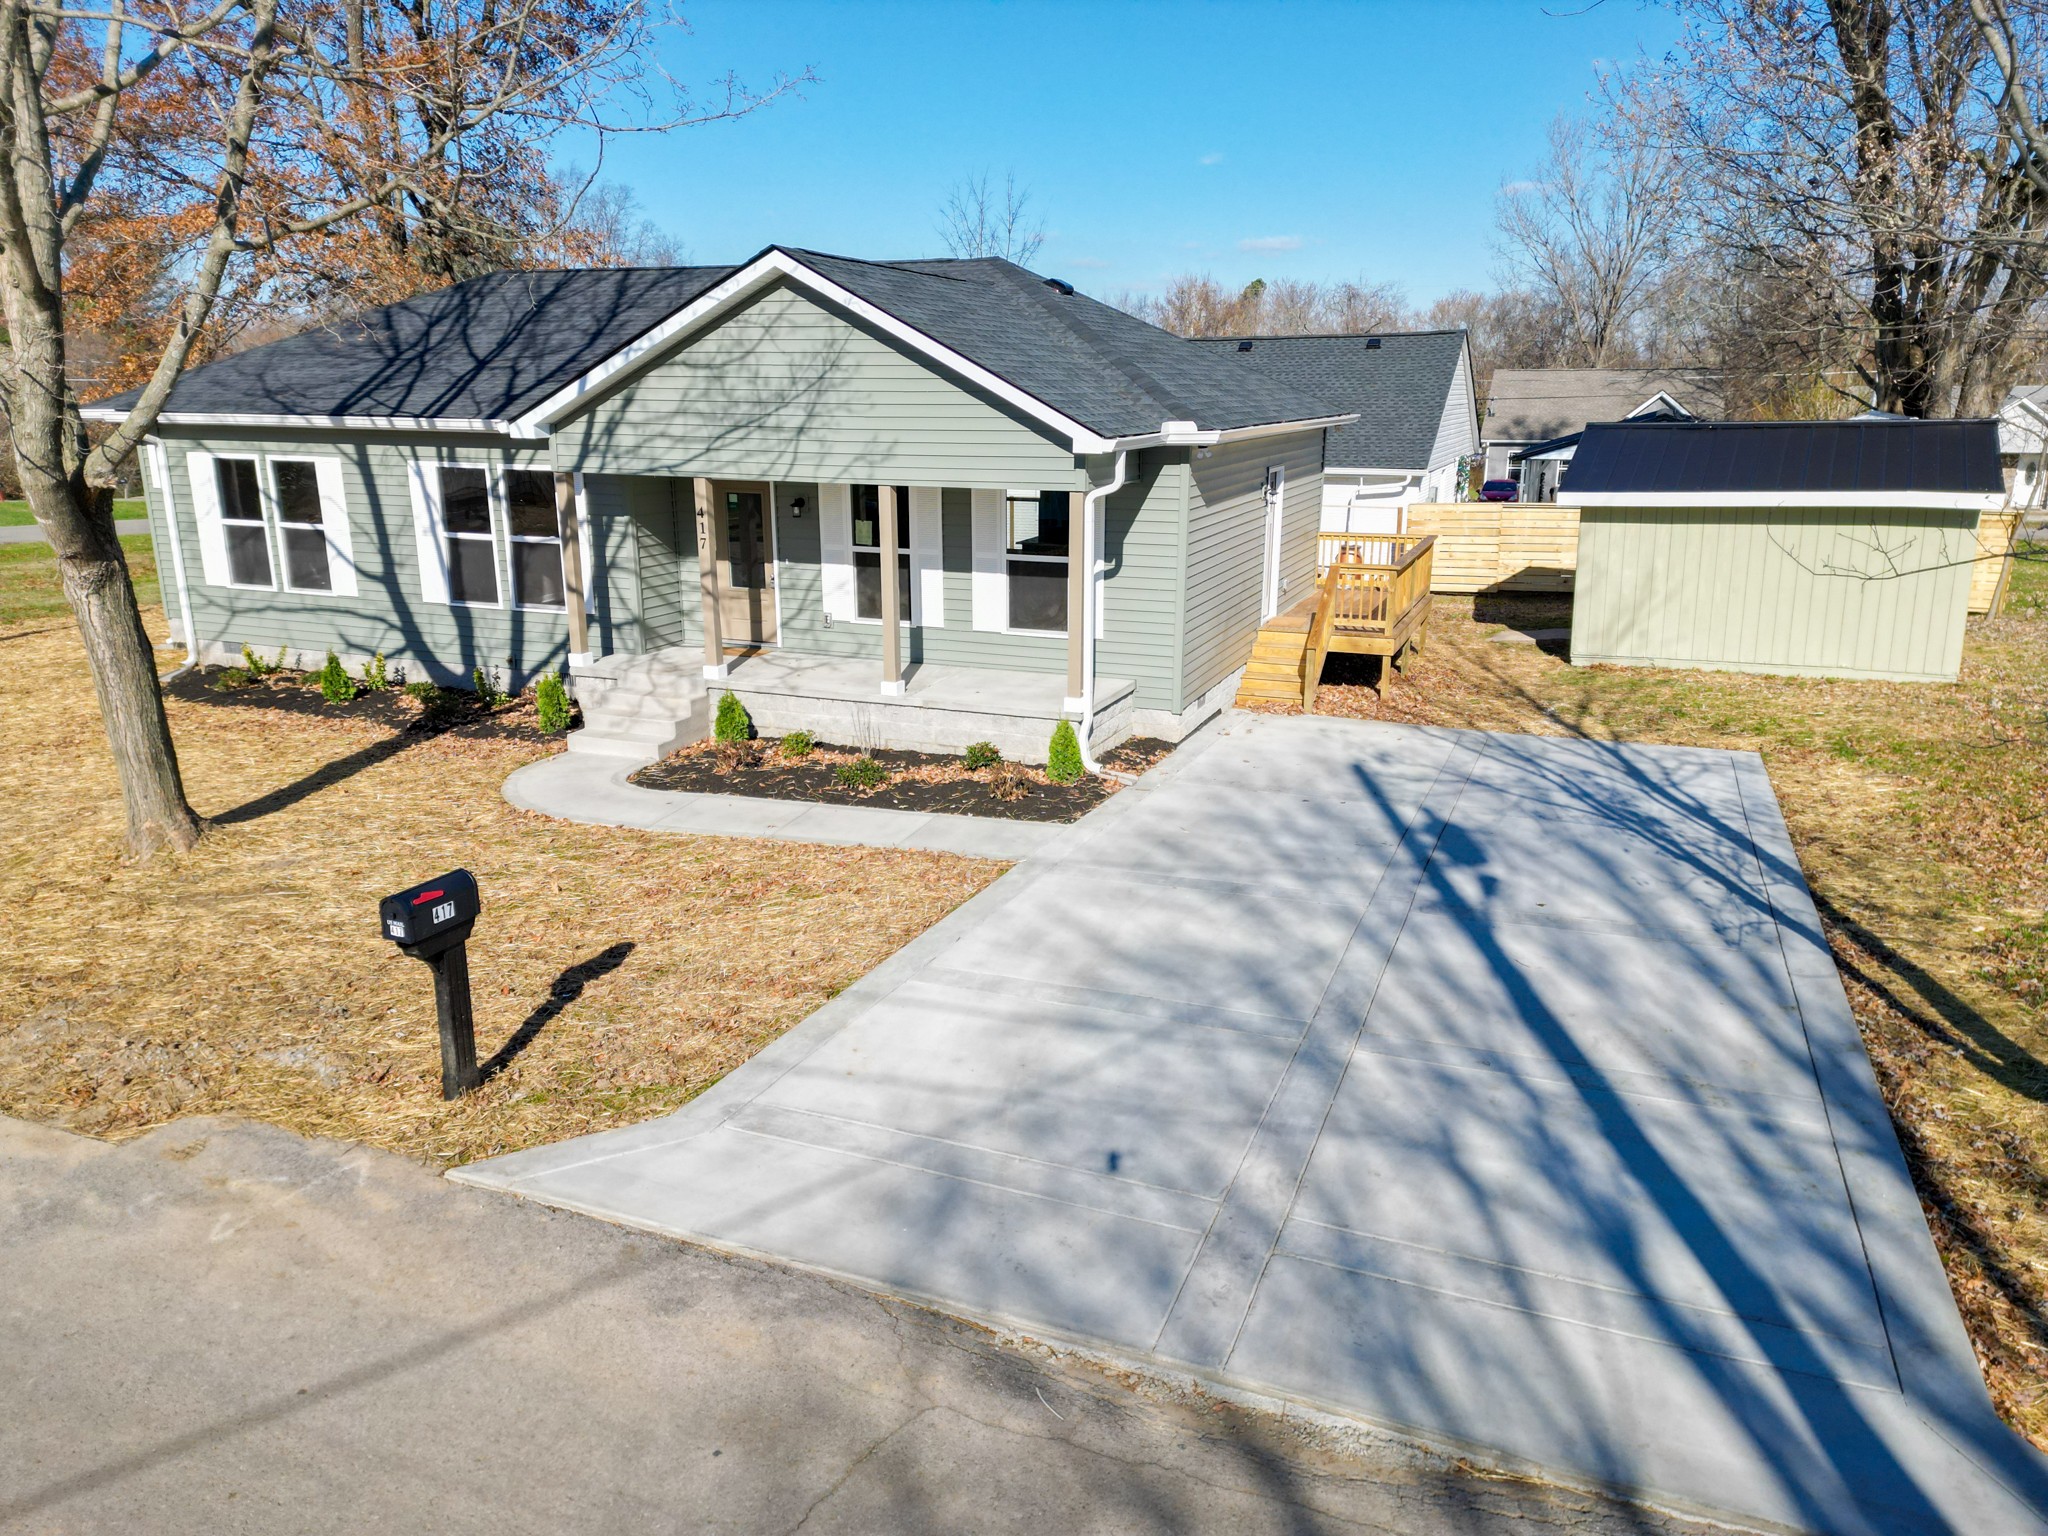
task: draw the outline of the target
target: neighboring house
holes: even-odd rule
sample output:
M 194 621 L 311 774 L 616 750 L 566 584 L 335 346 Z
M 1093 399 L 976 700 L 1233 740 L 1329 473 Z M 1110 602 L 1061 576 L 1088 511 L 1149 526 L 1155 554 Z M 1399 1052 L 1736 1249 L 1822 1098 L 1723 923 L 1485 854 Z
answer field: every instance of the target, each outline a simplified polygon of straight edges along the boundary
M 330 648 L 354 666 L 381 652 L 408 675 L 464 686 L 480 666 L 514 687 L 570 663 L 590 727 L 574 745 L 646 758 L 700 731 L 707 682 L 737 691 L 765 730 L 808 725 L 878 745 L 956 746 L 985 735 L 1016 755 L 1039 755 L 1056 717 L 1083 717 L 1098 748 L 1133 730 L 1176 738 L 1229 700 L 1262 619 L 1308 590 L 1313 578 L 1326 428 L 1349 425 L 1351 412 L 1000 260 L 868 262 L 773 246 L 737 267 L 508 273 L 475 280 L 199 367 L 180 379 L 144 452 L 148 504 L 172 626 L 208 662 L 233 659 L 244 645 L 316 665 Z M 900 628 L 884 637 L 885 571 L 894 566 Z M 86 412 L 112 420 L 130 395 Z
M 1999 446 L 2005 482 L 2014 506 L 2023 510 L 2038 510 L 2048 505 L 2048 408 L 2048 384 L 2015 385 L 2003 400 L 1997 417 Z
M 1405 529 L 1405 509 L 1410 503 L 1459 500 L 1458 478 L 1465 463 L 1480 450 L 1470 346 L 1465 330 L 1458 329 L 1374 335 L 1292 336 L 1211 339 L 1202 343 L 1356 414 L 1358 419 L 1329 432 L 1323 487 L 1322 527 L 1329 532 L 1398 533 Z
M 1512 479 L 1522 484 L 1521 501 L 1547 501 L 1553 498 L 1577 445 L 1576 437 L 1588 424 L 1661 413 L 1703 419 L 1718 418 L 1725 410 L 1719 376 L 1706 369 L 1497 369 L 1492 377 L 1481 425 L 1487 480 Z
M 1580 521 L 1571 643 L 1572 662 L 1953 682 L 1960 663 L 1964 623 L 1980 553 L 1979 520 L 2005 502 L 1994 422 L 1864 417 L 1830 422 L 1596 424 L 1586 427 L 1560 507 L 1578 507 Z

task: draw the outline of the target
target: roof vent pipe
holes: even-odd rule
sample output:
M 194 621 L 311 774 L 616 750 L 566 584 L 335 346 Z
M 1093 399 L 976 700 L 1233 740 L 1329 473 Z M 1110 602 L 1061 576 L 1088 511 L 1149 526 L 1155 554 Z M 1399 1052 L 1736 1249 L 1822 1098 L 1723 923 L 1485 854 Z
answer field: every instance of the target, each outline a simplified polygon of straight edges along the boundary
M 1045 284 L 1064 296 L 1072 296 L 1075 292 L 1074 286 L 1070 282 L 1057 278 L 1048 277 L 1044 280 Z

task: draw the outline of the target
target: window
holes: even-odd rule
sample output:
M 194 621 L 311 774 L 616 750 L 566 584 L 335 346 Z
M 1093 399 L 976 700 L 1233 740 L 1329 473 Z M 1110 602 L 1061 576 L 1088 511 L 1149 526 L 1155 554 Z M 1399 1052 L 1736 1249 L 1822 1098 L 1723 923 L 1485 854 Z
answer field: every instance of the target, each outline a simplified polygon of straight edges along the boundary
M 1062 632 L 1067 629 L 1067 595 L 1071 493 L 1050 491 L 1011 491 L 1006 498 L 1008 625 L 1011 629 Z
M 222 530 L 228 558 L 230 581 L 233 585 L 268 588 L 274 585 L 268 536 L 260 493 L 256 460 L 220 458 L 215 463 Z
M 442 467 L 439 472 L 442 529 L 450 602 L 493 606 L 499 602 L 488 476 L 486 469 Z
M 316 464 L 310 461 L 273 459 L 270 464 L 283 558 L 285 585 L 289 590 L 323 592 L 332 590 L 332 578 Z
M 541 471 L 511 470 L 505 475 L 512 588 L 515 605 L 526 608 L 563 609 L 566 604 L 561 538 L 553 474 Z
M 851 488 L 853 565 L 855 570 L 856 612 L 860 618 L 879 619 L 881 615 L 880 487 L 872 485 L 855 485 Z M 898 578 L 899 616 L 907 622 L 912 616 L 909 495 L 908 487 L 895 487 L 898 558 Z

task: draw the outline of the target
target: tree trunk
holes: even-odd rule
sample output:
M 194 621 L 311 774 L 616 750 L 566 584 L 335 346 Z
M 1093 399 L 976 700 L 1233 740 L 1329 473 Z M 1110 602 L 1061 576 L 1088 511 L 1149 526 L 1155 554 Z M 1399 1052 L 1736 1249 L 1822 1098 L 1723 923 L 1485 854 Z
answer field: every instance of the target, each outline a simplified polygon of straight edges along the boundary
M 189 849 L 201 835 L 202 823 L 187 803 L 155 669 L 150 641 L 144 628 L 123 552 L 113 526 L 111 490 L 71 490 L 87 502 L 82 520 L 88 532 L 79 549 L 59 556 L 63 588 L 75 614 L 123 795 L 129 847 L 137 858 L 145 858 L 160 848 Z

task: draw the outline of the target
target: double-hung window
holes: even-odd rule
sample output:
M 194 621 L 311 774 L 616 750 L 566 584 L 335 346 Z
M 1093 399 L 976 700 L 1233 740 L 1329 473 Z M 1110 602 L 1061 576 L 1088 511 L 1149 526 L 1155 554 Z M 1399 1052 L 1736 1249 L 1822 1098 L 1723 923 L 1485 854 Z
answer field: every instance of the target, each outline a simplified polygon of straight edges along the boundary
M 270 588 L 275 584 L 256 459 L 220 457 L 214 461 L 221 527 L 228 562 L 229 580 L 234 586 Z
M 514 604 L 519 607 L 562 610 L 566 605 L 561 533 L 553 474 L 541 471 L 513 469 L 506 472 L 505 486 L 511 579 Z
M 1067 627 L 1067 598 L 1071 493 L 1055 491 L 1011 491 L 1006 498 L 1006 567 L 1009 629 L 1064 633 Z
M 445 467 L 439 468 L 440 516 L 450 602 L 494 607 L 499 600 L 489 478 L 487 469 Z
M 328 592 L 333 588 L 317 465 L 310 460 L 272 459 L 269 464 L 278 521 L 286 588 L 293 591 Z
M 881 539 L 880 486 L 855 484 L 851 489 L 851 538 L 856 594 L 856 616 L 865 619 L 881 618 Z M 906 622 L 912 618 L 909 487 L 895 487 L 897 541 L 899 617 Z

